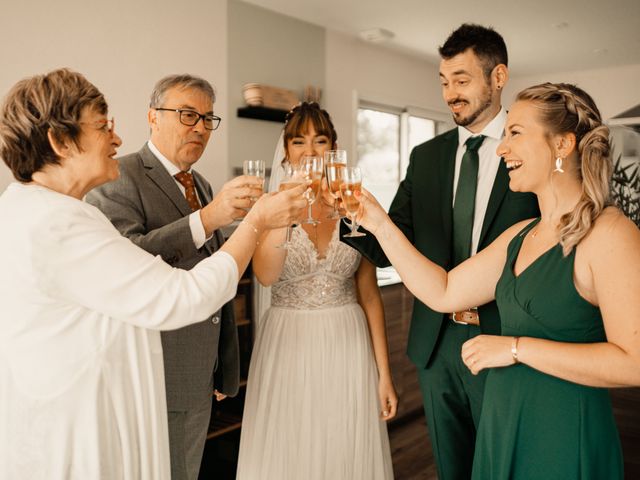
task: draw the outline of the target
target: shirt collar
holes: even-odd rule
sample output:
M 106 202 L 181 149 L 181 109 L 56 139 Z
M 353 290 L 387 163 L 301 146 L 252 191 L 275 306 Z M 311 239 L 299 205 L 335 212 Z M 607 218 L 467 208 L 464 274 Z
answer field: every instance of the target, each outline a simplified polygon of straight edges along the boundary
M 466 127 L 458 126 L 458 131 L 459 145 L 463 145 L 469 137 L 480 135 L 485 135 L 485 136 L 499 141 L 502 139 L 504 128 L 506 121 L 507 114 L 503 106 L 501 108 L 497 115 L 486 125 L 482 131 L 476 134 L 468 130 Z
M 148 140 L 148 146 L 150 150 L 157 158 L 165 168 L 171 176 L 175 176 L 178 173 L 182 171 L 162 154 L 158 149 L 152 142 L 151 140 Z M 190 168 L 188 172 L 192 171 Z

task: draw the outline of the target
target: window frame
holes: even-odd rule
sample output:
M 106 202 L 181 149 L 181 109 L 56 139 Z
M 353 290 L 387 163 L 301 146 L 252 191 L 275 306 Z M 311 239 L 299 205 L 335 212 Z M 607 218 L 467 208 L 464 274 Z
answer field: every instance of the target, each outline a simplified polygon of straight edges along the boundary
M 359 111 L 363 109 L 398 115 L 399 119 L 398 144 L 399 151 L 398 154 L 399 161 L 397 166 L 398 172 L 398 184 L 403 181 L 408 167 L 411 150 L 409 146 L 409 121 L 410 117 L 420 118 L 434 122 L 434 137 L 455 127 L 455 125 L 449 113 L 413 106 L 398 107 L 384 103 L 362 99 L 358 99 L 355 111 L 355 141 L 356 165 L 360 160 L 358 152 L 358 124 L 357 120 Z

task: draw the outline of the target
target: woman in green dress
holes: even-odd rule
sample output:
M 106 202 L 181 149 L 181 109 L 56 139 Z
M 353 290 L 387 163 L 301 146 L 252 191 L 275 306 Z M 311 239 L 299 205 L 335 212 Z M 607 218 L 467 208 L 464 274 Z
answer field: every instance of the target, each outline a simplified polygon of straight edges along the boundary
M 464 344 L 461 353 L 464 363 L 474 374 L 489 368 L 472 472 L 474 479 L 614 479 L 623 477 L 622 455 L 607 388 L 640 386 L 640 230 L 609 202 L 609 183 L 611 171 L 609 133 L 592 98 L 574 85 L 546 83 L 520 91 L 509 114 L 504 138 L 497 150 L 509 170 L 511 190 L 536 193 L 542 217 L 518 223 L 503 233 L 493 244 L 448 273 L 419 254 L 395 226 L 367 191 L 362 193 L 359 221 L 376 236 L 406 285 L 422 302 L 441 312 L 460 311 L 497 299 L 502 321 L 502 336 L 480 335 Z

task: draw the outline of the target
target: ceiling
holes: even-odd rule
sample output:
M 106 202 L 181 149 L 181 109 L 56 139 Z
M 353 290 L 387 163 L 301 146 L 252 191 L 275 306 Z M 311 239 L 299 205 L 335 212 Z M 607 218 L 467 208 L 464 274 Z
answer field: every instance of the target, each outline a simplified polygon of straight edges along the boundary
M 360 32 L 374 28 L 380 28 L 394 32 L 394 38 L 384 43 L 387 47 L 415 55 L 437 64 L 439 60 L 437 49 L 451 32 L 466 21 L 494 27 L 504 37 L 508 47 L 512 75 L 525 75 L 601 68 L 640 63 L 640 0 L 528 0 L 459 0 L 455 1 L 413 0 L 243 0 L 248 3 L 346 34 L 358 36 Z

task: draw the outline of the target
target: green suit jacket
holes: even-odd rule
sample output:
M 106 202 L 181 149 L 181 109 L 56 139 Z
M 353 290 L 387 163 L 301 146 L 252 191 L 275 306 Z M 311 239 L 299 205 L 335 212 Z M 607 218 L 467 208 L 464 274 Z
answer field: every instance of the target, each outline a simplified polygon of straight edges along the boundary
M 431 260 L 447 270 L 453 269 L 452 248 L 452 213 L 455 158 L 458 144 L 458 128 L 446 132 L 414 148 L 411 154 L 406 176 L 400 185 L 389 210 L 390 217 L 419 251 Z M 492 190 L 482 228 L 478 249 L 483 249 L 510 226 L 519 221 L 539 216 L 537 200 L 534 194 L 512 192 L 508 187 L 509 179 L 505 164 L 501 161 Z M 411 320 L 407 352 L 411 360 L 420 368 L 427 367 L 438 342 L 442 326 L 446 320 L 445 314 L 434 311 L 416 299 Z M 365 237 L 355 238 L 342 238 L 345 242 L 357 249 L 367 258 L 379 267 L 390 266 L 389 261 L 372 234 Z M 478 308 L 483 333 L 500 334 L 500 319 L 495 301 Z M 347 231 L 343 223 L 342 230 Z

